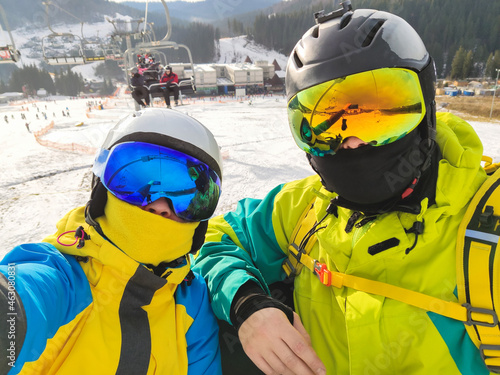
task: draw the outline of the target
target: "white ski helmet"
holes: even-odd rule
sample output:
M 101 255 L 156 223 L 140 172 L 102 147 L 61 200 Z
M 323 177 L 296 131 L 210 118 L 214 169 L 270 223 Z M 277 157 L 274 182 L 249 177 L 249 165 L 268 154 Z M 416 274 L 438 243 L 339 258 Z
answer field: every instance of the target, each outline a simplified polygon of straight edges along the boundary
M 168 109 L 150 108 L 132 114 L 119 121 L 109 132 L 100 150 L 110 150 L 115 146 L 121 143 L 132 142 L 141 142 L 170 148 L 193 157 L 207 165 L 222 181 L 222 159 L 219 147 L 212 133 L 198 121 L 191 117 L 180 112 Z M 93 226 L 97 225 L 96 218 L 104 214 L 104 208 L 107 198 L 107 189 L 96 174 L 93 175 L 91 198 L 87 204 L 86 211 L 86 222 Z

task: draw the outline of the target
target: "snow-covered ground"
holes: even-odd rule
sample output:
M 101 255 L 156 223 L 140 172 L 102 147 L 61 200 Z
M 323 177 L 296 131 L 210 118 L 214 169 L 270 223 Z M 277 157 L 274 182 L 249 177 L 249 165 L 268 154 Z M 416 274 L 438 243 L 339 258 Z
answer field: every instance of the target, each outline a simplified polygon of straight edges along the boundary
M 18 243 L 38 241 L 55 230 L 55 223 L 71 208 L 84 204 L 88 201 L 93 154 L 85 154 L 100 146 L 108 129 L 121 118 L 133 111 L 133 100 L 127 97 L 108 99 L 84 99 L 52 98 L 48 100 L 0 107 L 0 257 Z M 237 201 L 244 197 L 261 197 L 278 184 L 312 174 L 303 152 L 298 149 L 291 137 L 286 118 L 286 100 L 281 95 L 239 99 L 219 97 L 211 99 L 186 101 L 174 110 L 189 114 L 204 123 L 214 134 L 221 148 L 224 160 L 223 193 L 216 213 L 222 213 L 234 208 Z M 495 162 L 500 162 L 500 123 L 471 122 L 484 143 L 485 154 L 493 157 Z M 35 139 L 34 133 L 46 127 L 53 121 L 55 126 L 39 138 L 43 142 L 53 142 L 52 146 L 62 148 L 72 143 L 81 147 L 80 153 L 63 151 L 40 145 Z M 93 109 L 87 113 L 87 104 L 104 105 L 104 110 Z M 70 116 L 63 116 L 62 111 L 69 112 Z M 21 120 L 21 114 L 25 114 L 26 120 Z M 31 134 L 26 127 L 28 121 Z M 42 113 L 48 114 L 46 120 Z

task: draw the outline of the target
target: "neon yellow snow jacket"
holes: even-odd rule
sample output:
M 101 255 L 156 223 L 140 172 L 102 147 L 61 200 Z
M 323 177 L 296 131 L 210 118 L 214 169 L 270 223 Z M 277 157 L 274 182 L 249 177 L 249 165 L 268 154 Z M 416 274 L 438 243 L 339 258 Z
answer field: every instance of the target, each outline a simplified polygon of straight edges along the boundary
M 330 214 L 321 226 L 327 227 L 316 233 L 318 239 L 310 255 L 326 264 L 329 269 L 391 284 L 447 300 L 456 301 L 455 250 L 458 226 L 473 195 L 487 177 L 480 166 L 483 148 L 479 138 L 468 123 L 448 113 L 437 115 L 437 141 L 443 155 L 439 165 L 435 204 L 428 208 L 427 198 L 422 201 L 420 214 L 393 212 L 380 215 L 374 220 L 350 231 L 344 229 L 353 212 L 339 207 L 338 218 Z M 294 280 L 294 295 L 295 309 L 311 337 L 313 347 L 331 374 L 399 374 L 457 374 L 480 375 L 489 373 L 481 359 L 479 352 L 467 335 L 463 323 L 392 300 L 343 287 L 339 289 L 325 286 L 305 267 Z M 229 313 L 232 300 L 239 286 L 252 279 L 263 287 L 286 278 L 281 264 L 286 257 L 291 234 L 308 203 L 316 199 L 314 206 L 318 222 L 324 215 L 329 202 L 335 195 L 323 189 L 319 177 L 315 176 L 277 186 L 263 200 L 243 199 L 235 211 L 211 220 L 207 240 L 195 262 L 195 268 L 206 278 L 212 297 L 212 306 L 217 316 L 229 322 Z M 425 221 L 424 233 L 418 237 L 416 246 L 408 253 L 415 241 L 415 234 L 405 232 L 417 221 Z M 391 242 L 396 245 L 379 252 L 367 251 L 372 246 L 394 238 Z

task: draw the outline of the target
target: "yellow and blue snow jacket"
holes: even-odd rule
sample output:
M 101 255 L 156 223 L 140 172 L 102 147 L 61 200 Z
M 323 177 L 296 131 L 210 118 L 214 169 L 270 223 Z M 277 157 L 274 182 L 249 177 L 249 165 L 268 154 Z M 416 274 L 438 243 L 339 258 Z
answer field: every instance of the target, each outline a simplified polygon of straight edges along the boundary
M 419 214 L 392 212 L 378 215 L 374 220 L 345 230 L 353 211 L 339 207 L 338 216 L 330 215 L 323 221 L 310 256 L 327 265 L 330 270 L 391 284 L 457 303 L 456 284 L 456 245 L 458 228 L 470 200 L 487 177 L 480 165 L 483 149 L 479 138 L 468 123 L 450 114 L 437 114 L 437 139 L 443 158 L 439 161 L 435 203 L 429 206 L 427 197 L 422 200 Z M 331 374 L 375 375 L 407 374 L 484 375 L 489 373 L 462 323 L 394 300 L 344 287 L 338 289 L 325 286 L 310 270 L 304 269 L 294 279 L 294 306 L 311 338 L 313 347 Z M 249 280 L 256 282 L 265 290 L 273 283 L 284 280 L 285 276 L 282 265 L 287 256 L 291 235 L 307 205 L 313 200 L 317 222 L 322 219 L 330 202 L 336 195 L 324 189 L 318 176 L 313 176 L 278 186 L 263 199 L 243 199 L 234 211 L 210 220 L 206 242 L 195 261 L 195 268 L 207 281 L 214 311 L 219 318 L 230 322 L 230 306 L 239 287 Z M 418 238 L 414 249 L 415 235 L 411 229 L 415 222 L 424 222 L 424 231 Z M 392 244 L 381 251 L 369 251 L 382 243 Z
M 190 257 L 158 276 L 123 252 L 84 221 L 84 206 L 70 212 L 58 223 L 58 232 L 39 243 L 20 245 L 7 254 L 0 263 L 0 311 L 2 315 L 0 346 L 2 353 L 0 360 L 0 373 L 5 374 L 169 374 L 221 374 L 221 370 L 217 323 L 209 304 L 206 282 L 197 274 L 189 281 L 185 280 L 190 268 Z M 81 225 L 86 233 L 83 247 L 60 245 L 74 242 L 73 231 Z M 4 329 L 5 319 L 12 319 Z

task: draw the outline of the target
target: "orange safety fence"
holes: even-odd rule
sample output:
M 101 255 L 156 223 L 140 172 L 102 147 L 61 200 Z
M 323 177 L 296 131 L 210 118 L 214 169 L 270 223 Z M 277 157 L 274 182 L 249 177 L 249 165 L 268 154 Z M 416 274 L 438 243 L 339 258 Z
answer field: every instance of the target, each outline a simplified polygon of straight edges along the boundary
M 45 134 L 51 129 L 54 127 L 54 121 L 52 121 L 49 125 L 45 127 L 38 131 L 34 132 L 33 133 L 35 137 L 36 138 L 40 137 Z
M 83 154 L 89 154 L 93 155 L 97 152 L 97 148 L 88 146 L 81 145 L 76 143 L 61 143 L 42 139 L 41 137 L 54 127 L 54 122 L 52 121 L 49 125 L 42 129 L 33 133 L 37 142 L 42 146 L 51 148 L 59 150 L 73 152 Z

